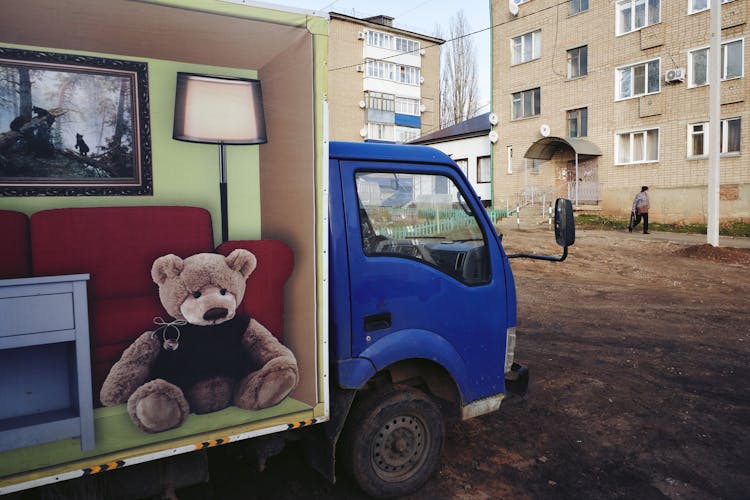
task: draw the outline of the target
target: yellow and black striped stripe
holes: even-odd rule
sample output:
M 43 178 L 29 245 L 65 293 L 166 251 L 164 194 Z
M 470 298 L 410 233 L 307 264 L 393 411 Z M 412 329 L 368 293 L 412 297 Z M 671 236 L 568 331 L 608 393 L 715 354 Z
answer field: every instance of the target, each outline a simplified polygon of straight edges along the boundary
M 314 424 L 319 421 L 316 417 L 312 419 L 306 420 L 288 424 L 288 430 L 296 429 L 310 425 Z
M 83 475 L 90 475 L 105 471 L 119 468 L 125 466 L 125 461 L 121 460 L 116 461 L 88 468 L 83 469 Z
M 228 443 L 231 440 L 227 437 L 223 438 L 220 438 L 195 444 L 195 450 L 200 450 L 209 448 L 217 446 Z

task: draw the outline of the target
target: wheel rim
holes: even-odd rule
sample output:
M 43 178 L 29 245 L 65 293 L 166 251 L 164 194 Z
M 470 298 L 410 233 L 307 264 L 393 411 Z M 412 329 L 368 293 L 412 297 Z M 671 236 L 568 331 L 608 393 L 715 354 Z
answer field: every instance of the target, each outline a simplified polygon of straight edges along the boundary
M 423 420 L 413 415 L 399 415 L 388 420 L 378 432 L 373 444 L 371 456 L 371 462 L 374 470 L 379 477 L 386 481 L 403 481 L 405 477 L 411 476 L 424 464 L 431 437 Z

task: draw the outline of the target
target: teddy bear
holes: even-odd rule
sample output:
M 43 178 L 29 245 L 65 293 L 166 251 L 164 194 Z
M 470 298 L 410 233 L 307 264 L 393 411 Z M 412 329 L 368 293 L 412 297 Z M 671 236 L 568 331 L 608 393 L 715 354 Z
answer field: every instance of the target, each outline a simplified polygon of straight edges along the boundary
M 191 412 L 201 414 L 218 411 L 232 405 L 248 410 L 257 410 L 278 404 L 296 387 L 299 380 L 299 371 L 295 355 L 256 320 L 236 313 L 245 292 L 246 281 L 257 265 L 256 257 L 246 249 L 236 249 L 226 256 L 210 253 L 199 253 L 183 259 L 171 253 L 154 260 L 151 277 L 158 287 L 160 300 L 166 311 L 176 320 L 169 322 L 155 320 L 159 327 L 141 334 L 125 351 L 111 369 L 102 386 L 100 400 L 106 407 L 126 403 L 129 416 L 138 428 L 150 434 L 181 426 Z

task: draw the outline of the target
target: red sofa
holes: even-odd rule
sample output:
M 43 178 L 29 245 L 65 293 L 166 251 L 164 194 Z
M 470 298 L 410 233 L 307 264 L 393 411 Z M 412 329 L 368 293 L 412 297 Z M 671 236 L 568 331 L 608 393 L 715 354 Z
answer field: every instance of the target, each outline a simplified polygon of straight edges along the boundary
M 214 251 L 226 255 L 236 248 L 245 248 L 256 255 L 258 262 L 257 268 L 248 280 L 246 293 L 240 309 L 255 318 L 281 340 L 283 329 L 283 288 L 293 269 L 293 256 L 289 247 L 280 241 L 270 240 L 236 241 L 227 242 L 214 249 L 210 214 L 202 208 L 179 206 L 141 206 L 132 207 L 65 208 L 40 211 L 28 218 L 20 212 L 0 210 L 0 234 L 7 236 L 5 245 L 0 246 L 0 279 L 23 277 L 89 273 L 88 292 L 92 369 L 93 398 L 97 404 L 100 387 L 110 368 L 129 344 L 144 331 L 153 329 L 153 317 L 170 318 L 159 303 L 158 290 L 150 276 L 151 265 L 158 256 L 172 253 L 184 258 L 195 253 Z

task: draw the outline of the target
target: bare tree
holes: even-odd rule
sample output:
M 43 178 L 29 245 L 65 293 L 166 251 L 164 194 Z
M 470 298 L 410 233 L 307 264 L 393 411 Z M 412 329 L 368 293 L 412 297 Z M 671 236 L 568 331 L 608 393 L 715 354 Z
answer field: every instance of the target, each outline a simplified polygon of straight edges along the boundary
M 462 9 L 450 18 L 448 42 L 443 46 L 443 56 L 441 76 L 441 127 L 444 128 L 475 116 L 479 109 L 479 94 L 477 78 L 476 57 L 474 42 L 469 35 L 471 29 Z

